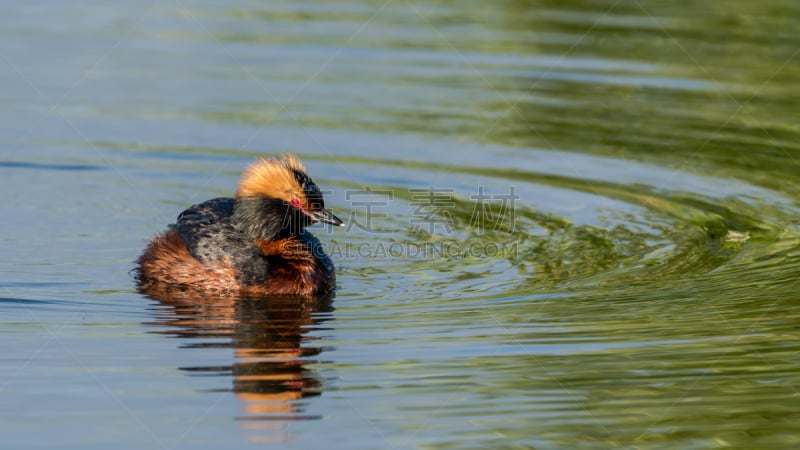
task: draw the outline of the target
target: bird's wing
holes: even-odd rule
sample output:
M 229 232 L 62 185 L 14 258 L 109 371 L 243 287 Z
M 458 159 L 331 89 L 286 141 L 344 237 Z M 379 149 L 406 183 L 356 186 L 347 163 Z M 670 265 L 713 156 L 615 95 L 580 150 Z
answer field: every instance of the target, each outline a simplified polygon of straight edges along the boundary
M 234 227 L 231 220 L 234 202 L 234 198 L 215 198 L 192 206 L 181 213 L 173 227 L 179 233 L 189 252 L 192 256 L 205 263 L 222 260 L 227 250 L 237 243 L 236 241 L 243 239 L 241 235 Z

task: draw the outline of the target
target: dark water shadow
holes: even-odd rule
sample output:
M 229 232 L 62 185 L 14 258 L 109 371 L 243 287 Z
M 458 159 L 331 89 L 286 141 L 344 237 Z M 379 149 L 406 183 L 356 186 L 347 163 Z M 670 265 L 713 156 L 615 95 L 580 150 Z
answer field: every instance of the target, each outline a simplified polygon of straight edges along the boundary
M 291 421 L 320 419 L 317 415 L 306 414 L 307 399 L 321 395 L 327 385 L 324 377 L 308 365 L 320 363 L 318 356 L 331 349 L 318 344 L 318 340 L 307 335 L 309 329 L 320 329 L 322 323 L 332 320 L 332 296 L 312 298 L 282 296 L 254 298 L 235 296 L 212 296 L 191 291 L 149 288 L 140 291 L 160 304 L 153 309 L 154 320 L 145 324 L 160 328 L 152 332 L 179 338 L 185 342 L 180 348 L 233 348 L 233 363 L 229 365 L 203 365 L 203 353 L 198 353 L 197 365 L 177 367 L 191 376 L 222 376 L 231 378 L 231 391 L 241 403 L 242 414 L 234 418 L 247 430 L 247 440 L 263 442 L 281 442 L 289 439 L 285 425 Z
M 68 171 L 85 171 L 104 170 L 102 166 L 82 164 L 67 164 L 45 163 L 39 163 L 16 161 L 0 161 L 0 168 L 7 168 L 30 169 L 45 170 Z
M 22 298 L 18 298 L 0 297 L 0 304 L 22 304 L 33 305 L 54 304 L 59 302 L 51 300 L 28 299 Z

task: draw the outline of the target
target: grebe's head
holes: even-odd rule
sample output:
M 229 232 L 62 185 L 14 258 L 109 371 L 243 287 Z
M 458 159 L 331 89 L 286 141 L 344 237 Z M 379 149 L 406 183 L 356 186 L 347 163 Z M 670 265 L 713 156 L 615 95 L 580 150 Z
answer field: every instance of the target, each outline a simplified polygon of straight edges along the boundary
M 287 234 L 299 234 L 306 226 L 317 222 L 321 222 L 343 227 L 344 223 L 325 207 L 323 196 L 319 188 L 307 174 L 305 168 L 296 156 L 286 153 L 280 158 L 260 158 L 246 169 L 241 178 L 236 196 L 235 218 L 238 225 L 252 236 L 263 239 L 268 239 Z

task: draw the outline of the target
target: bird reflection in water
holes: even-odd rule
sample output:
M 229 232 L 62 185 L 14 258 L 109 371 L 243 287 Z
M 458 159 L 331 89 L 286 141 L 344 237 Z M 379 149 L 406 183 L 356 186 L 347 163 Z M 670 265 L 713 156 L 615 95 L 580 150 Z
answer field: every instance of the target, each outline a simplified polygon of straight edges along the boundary
M 264 298 L 250 298 L 238 296 L 214 297 L 191 291 L 158 289 L 142 289 L 144 294 L 161 303 L 154 311 L 155 321 L 150 324 L 163 328 L 155 332 L 186 339 L 213 340 L 182 346 L 186 348 L 212 348 L 229 347 L 234 349 L 234 363 L 229 366 L 207 366 L 179 367 L 184 371 L 193 374 L 223 375 L 232 377 L 232 391 L 241 403 L 244 414 L 237 418 L 248 431 L 248 441 L 286 441 L 288 437 L 288 421 L 314 419 L 319 417 L 305 414 L 305 406 L 302 399 L 321 395 L 326 381 L 314 370 L 306 366 L 318 363 L 315 358 L 328 348 L 313 344 L 313 338 L 305 334 L 311 329 L 320 329 L 321 324 L 332 319 L 332 296 L 316 297 L 279 296 Z

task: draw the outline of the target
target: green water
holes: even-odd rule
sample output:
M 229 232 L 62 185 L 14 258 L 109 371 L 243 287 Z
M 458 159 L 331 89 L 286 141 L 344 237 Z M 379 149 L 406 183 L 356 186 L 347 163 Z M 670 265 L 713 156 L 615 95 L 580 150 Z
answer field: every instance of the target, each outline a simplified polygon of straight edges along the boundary
M 633 1 L 566 2 L 326 1 L 280 2 L 212 1 L 161 4 L 138 1 L 9 6 L 0 19 L 0 171 L 3 181 L 0 269 L 1 431 L 8 448 L 393 448 L 800 448 L 800 297 L 796 280 L 800 269 L 800 108 L 799 4 L 787 1 L 713 3 Z M 239 299 L 139 293 L 129 273 L 145 242 L 190 204 L 234 192 L 239 173 L 254 157 L 295 151 L 327 194 L 326 204 L 350 224 L 344 230 L 314 229 L 337 266 L 338 288 L 334 299 Z

